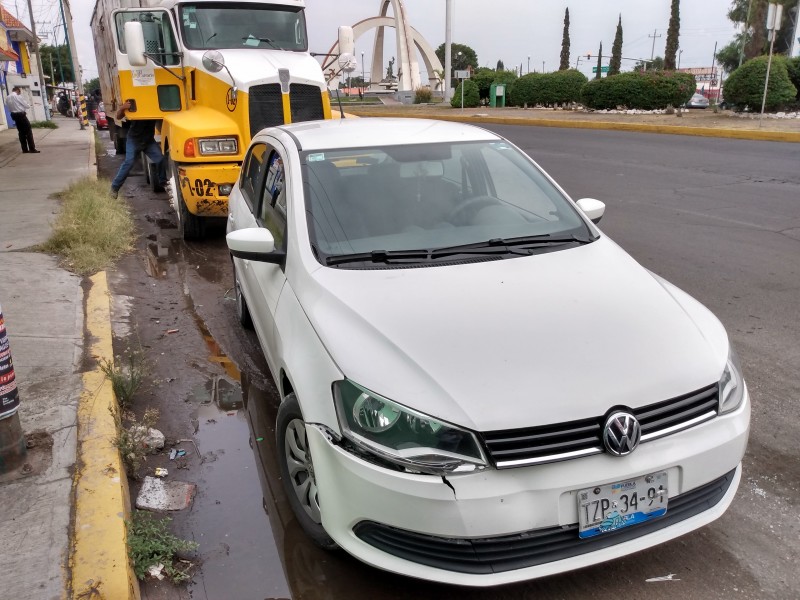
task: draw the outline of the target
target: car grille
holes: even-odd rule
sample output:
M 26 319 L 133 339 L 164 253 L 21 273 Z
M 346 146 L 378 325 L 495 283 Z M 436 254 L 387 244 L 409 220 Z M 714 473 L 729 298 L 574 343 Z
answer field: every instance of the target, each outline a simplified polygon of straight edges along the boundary
M 283 103 L 280 83 L 253 86 L 250 90 L 249 99 L 250 136 L 254 136 L 263 128 L 284 124 Z M 312 85 L 300 84 L 291 84 L 290 89 L 290 105 L 292 122 L 298 122 L 323 119 L 324 115 L 320 88 Z
M 490 458 L 497 468 L 506 468 L 568 460 L 604 452 L 602 438 L 605 415 L 600 417 L 530 428 L 486 432 L 481 434 Z M 714 418 L 718 413 L 718 386 L 715 384 L 683 396 L 636 409 L 630 412 L 640 421 L 642 434 L 641 444 L 697 425 Z
M 312 85 L 298 84 L 292 84 L 290 90 L 290 95 L 291 115 L 293 123 L 298 122 L 314 120 L 320 120 L 324 118 L 322 99 L 320 88 Z
M 715 481 L 670 499 L 667 513 L 661 517 L 619 530 L 586 539 L 578 538 L 579 524 L 535 530 L 513 535 L 485 538 L 472 538 L 466 539 L 438 537 L 395 528 L 370 521 L 359 522 L 353 529 L 356 536 L 365 542 L 389 554 L 417 563 L 449 571 L 473 574 L 486 574 L 504 572 L 553 562 L 593 552 L 649 534 L 680 522 L 712 508 L 721 501 L 734 479 L 734 470 Z

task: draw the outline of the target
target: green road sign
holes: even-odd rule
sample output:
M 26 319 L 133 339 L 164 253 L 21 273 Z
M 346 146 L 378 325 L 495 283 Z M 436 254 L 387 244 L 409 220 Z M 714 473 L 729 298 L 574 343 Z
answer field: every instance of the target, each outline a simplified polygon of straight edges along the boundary
M 603 73 L 607 73 L 609 71 L 610 67 L 608 66 L 602 66 L 601 68 L 601 72 Z M 595 73 L 597 73 L 597 66 L 593 66 L 592 68 L 592 72 Z

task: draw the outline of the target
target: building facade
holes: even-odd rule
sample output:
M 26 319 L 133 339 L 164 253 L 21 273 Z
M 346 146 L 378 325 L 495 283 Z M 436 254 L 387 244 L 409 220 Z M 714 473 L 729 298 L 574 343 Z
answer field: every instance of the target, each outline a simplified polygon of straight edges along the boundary
M 4 7 L 0 4 L 0 93 L 3 103 L 3 109 L 0 115 L 0 130 L 14 125 L 5 105 L 5 99 L 13 87 L 20 86 L 22 94 L 31 106 L 28 116 L 31 121 L 44 120 L 48 118 L 46 91 L 41 88 L 37 60 L 33 50 L 33 33 Z

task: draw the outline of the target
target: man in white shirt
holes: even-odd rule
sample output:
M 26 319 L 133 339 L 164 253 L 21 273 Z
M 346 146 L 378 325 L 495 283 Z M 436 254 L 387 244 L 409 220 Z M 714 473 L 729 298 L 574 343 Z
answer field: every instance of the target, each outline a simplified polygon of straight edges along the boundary
M 31 107 L 28 103 L 21 95 L 21 90 L 19 86 L 12 87 L 12 93 L 6 100 L 6 105 L 17 128 L 19 138 L 23 153 L 39 153 L 40 151 L 36 149 L 31 126 L 25 112 Z

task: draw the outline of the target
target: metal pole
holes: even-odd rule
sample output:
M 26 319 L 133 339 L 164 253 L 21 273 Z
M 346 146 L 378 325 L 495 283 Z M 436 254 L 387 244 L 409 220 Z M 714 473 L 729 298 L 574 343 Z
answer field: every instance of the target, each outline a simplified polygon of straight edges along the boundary
M 461 109 L 463 113 L 464 105 L 464 90 L 465 84 L 464 86 L 464 81 L 462 78 L 461 83 Z
M 527 58 L 528 64 L 527 68 L 527 72 L 530 73 L 530 61 L 531 57 L 529 55 Z
M 718 42 L 715 42 L 714 51 L 712 57 L 711 80 L 710 84 L 713 85 L 715 81 L 714 72 L 715 74 L 715 66 L 716 54 Z M 716 97 L 717 103 L 719 98 L 719 85 L 717 85 L 717 90 Z M 709 94 L 712 92 L 709 90 Z
M 446 23 L 445 48 L 444 101 L 449 102 L 452 97 L 451 91 L 452 61 L 452 26 L 453 0 L 446 0 Z
M 49 105 L 47 101 L 47 94 L 44 81 L 43 69 L 40 52 L 35 20 L 33 16 L 32 1 L 28 0 L 28 6 L 31 25 L 31 30 L 33 37 L 33 42 L 34 50 L 36 54 L 38 70 L 40 90 L 40 95 L 45 113 L 45 119 L 49 121 Z
M 797 41 L 798 35 L 800 32 L 800 0 L 798 2 L 795 12 L 794 30 L 791 39 L 791 44 L 788 57 L 794 57 L 794 52 L 795 44 Z
M 774 43 L 776 35 L 776 30 L 770 30 L 771 39 L 769 56 L 768 63 L 768 67 L 764 87 L 761 110 L 759 118 L 759 127 L 762 127 L 763 123 L 763 116 L 764 112 L 769 79 L 771 67 L 771 63 L 773 54 Z

